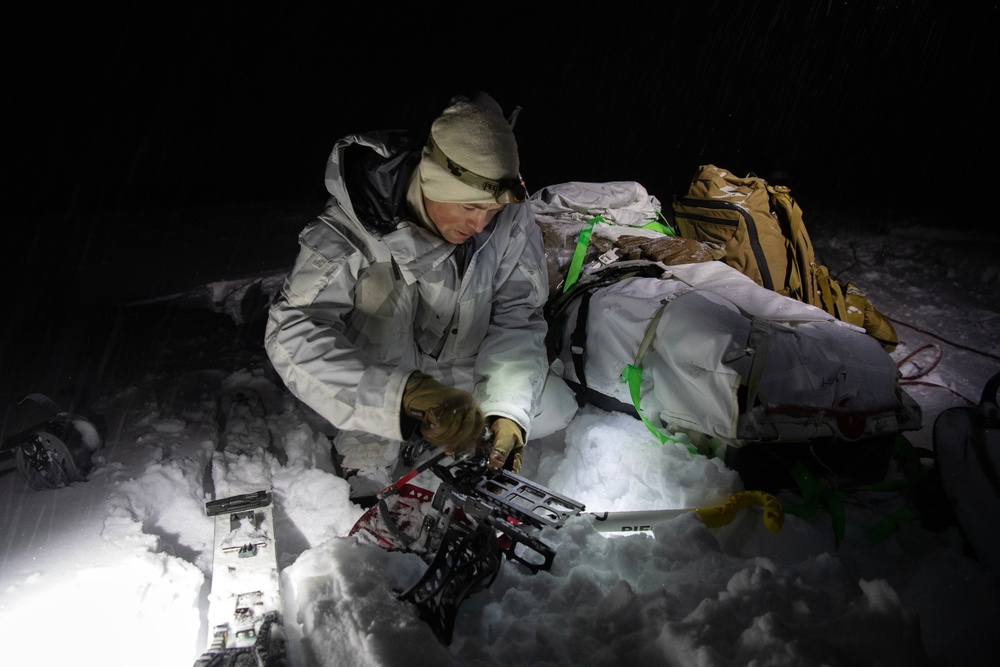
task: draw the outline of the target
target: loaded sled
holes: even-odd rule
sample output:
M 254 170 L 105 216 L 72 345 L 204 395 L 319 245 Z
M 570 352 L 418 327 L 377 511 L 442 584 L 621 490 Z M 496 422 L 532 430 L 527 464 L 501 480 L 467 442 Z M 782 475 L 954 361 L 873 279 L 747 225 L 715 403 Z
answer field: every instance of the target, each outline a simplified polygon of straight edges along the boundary
M 804 462 L 818 473 L 854 484 L 880 480 L 887 472 L 894 441 L 901 432 L 921 428 L 921 409 L 901 387 L 899 369 L 881 341 L 860 326 L 843 320 L 826 310 L 767 287 L 724 260 L 730 251 L 724 245 L 677 235 L 658 200 L 636 182 L 589 183 L 570 182 L 545 188 L 529 199 L 543 231 L 552 289 L 546 311 L 550 327 L 547 343 L 552 367 L 576 393 L 580 402 L 641 417 L 661 440 L 684 433 L 701 453 L 717 456 L 741 474 L 747 487 L 773 490 L 794 484 L 789 472 L 795 462 Z

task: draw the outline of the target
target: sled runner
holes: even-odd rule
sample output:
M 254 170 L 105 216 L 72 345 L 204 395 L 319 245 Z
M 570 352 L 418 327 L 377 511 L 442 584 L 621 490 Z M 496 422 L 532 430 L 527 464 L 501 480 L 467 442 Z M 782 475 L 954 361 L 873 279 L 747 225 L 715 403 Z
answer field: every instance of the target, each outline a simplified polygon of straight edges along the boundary
M 933 444 L 940 480 L 960 527 L 977 559 L 992 572 L 1000 584 L 1000 535 L 996 520 L 1000 513 L 1000 408 L 997 401 L 1000 388 L 1000 373 L 996 373 L 985 385 L 978 407 L 955 407 L 944 410 L 935 420 L 933 428 Z

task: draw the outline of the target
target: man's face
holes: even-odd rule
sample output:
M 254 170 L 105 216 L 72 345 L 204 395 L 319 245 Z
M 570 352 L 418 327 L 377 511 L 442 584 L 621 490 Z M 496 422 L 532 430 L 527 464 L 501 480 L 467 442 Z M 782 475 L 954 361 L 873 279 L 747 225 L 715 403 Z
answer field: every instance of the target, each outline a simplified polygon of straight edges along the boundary
M 460 245 L 464 243 L 467 239 L 483 230 L 498 212 L 504 208 L 504 204 L 490 203 L 475 204 L 465 203 L 450 203 L 438 202 L 425 198 L 424 202 L 427 213 L 437 228 L 442 237 L 452 244 Z

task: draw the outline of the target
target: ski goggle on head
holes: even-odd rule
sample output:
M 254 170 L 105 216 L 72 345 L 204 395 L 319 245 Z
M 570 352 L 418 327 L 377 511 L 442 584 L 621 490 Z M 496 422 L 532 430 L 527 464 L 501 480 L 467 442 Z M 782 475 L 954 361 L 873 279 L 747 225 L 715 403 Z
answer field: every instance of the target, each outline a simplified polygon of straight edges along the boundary
M 458 164 L 447 156 L 431 137 L 428 142 L 429 156 L 434 163 L 447 170 L 454 178 L 467 185 L 490 194 L 498 204 L 510 204 L 523 202 L 528 197 L 525 184 L 522 178 L 493 179 L 482 176 Z

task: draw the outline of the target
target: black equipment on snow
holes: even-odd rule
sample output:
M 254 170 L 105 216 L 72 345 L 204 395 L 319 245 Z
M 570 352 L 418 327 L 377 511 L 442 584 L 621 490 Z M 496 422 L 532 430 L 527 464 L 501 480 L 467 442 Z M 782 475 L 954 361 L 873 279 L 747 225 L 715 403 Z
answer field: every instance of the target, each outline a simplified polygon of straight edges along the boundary
M 660 521 L 694 511 L 708 527 L 727 525 L 741 509 L 752 506 L 761 507 L 764 524 L 770 532 L 779 532 L 785 514 L 775 496 L 755 490 L 737 493 L 719 507 L 620 512 L 586 513 L 584 504 L 557 493 L 508 470 L 491 471 L 488 467 L 488 452 L 479 446 L 476 453 L 452 460 L 439 451 L 378 494 L 374 503 L 348 533 L 385 549 L 417 553 L 429 566 L 418 581 L 397 596 L 413 604 L 441 642 L 449 645 L 459 607 L 465 599 L 493 584 L 505 556 L 535 573 L 552 568 L 556 551 L 540 537 L 543 530 L 560 528 L 572 517 L 589 513 L 598 532 L 622 534 L 647 531 Z M 441 480 L 435 492 L 408 482 L 425 469 Z
M 93 453 L 103 445 L 103 439 L 97 427 L 86 417 L 64 411 L 48 397 L 38 393 L 27 395 L 16 404 L 20 412 L 17 432 L 5 438 L 0 449 L 8 458 L 12 456 L 19 474 L 30 487 L 37 490 L 56 489 L 78 481 L 84 481 L 93 466 L 91 459 Z
M 399 595 L 399 599 L 414 603 L 442 643 L 450 644 L 454 622 L 459 606 L 467 597 L 491 585 L 497 575 L 504 556 L 525 566 L 532 572 L 550 569 L 556 552 L 538 536 L 543 527 L 560 527 L 566 519 L 583 511 L 585 506 L 506 470 L 488 471 L 486 454 L 480 451 L 457 459 L 447 458 L 443 452 L 435 454 L 410 473 L 378 494 L 377 501 L 356 523 L 349 534 L 387 549 L 418 553 L 428 564 L 428 568 L 418 581 Z M 442 481 L 435 493 L 407 483 L 419 470 L 429 470 Z
M 976 558 L 985 567 L 991 570 L 996 581 L 1000 584 L 1000 533 L 997 529 L 996 518 L 1000 508 L 1000 406 L 997 401 L 1000 394 L 1000 371 L 986 383 L 978 406 L 948 408 L 939 414 L 933 425 L 933 447 L 942 486 L 963 534 Z

